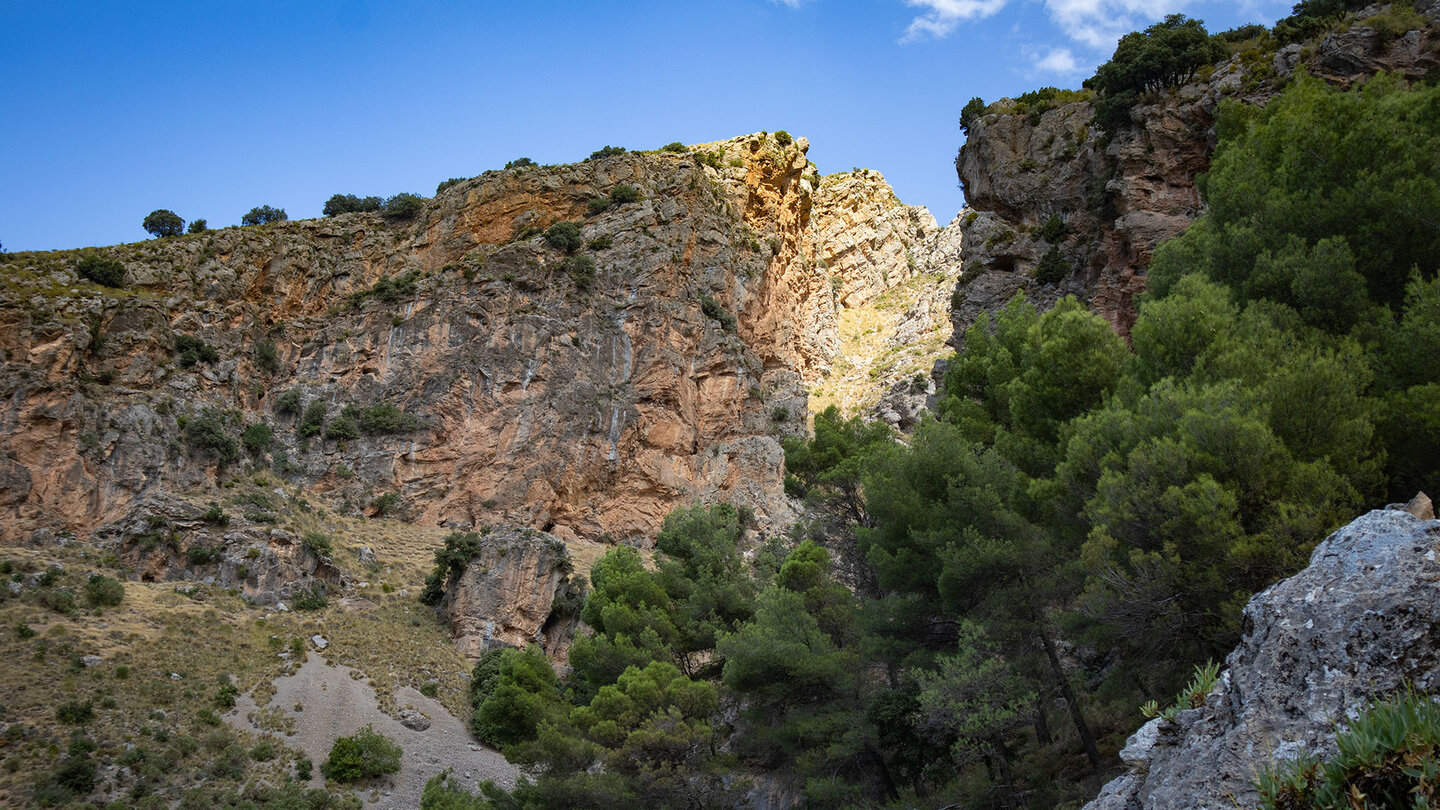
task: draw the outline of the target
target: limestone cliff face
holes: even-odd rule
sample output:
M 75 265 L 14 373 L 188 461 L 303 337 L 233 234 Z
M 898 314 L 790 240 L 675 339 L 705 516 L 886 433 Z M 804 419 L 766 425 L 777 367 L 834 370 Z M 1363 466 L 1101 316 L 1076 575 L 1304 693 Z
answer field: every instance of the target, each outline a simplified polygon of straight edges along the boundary
M 1086 810 L 1146 810 L 1259 806 L 1255 774 L 1274 760 L 1334 756 L 1337 724 L 1355 717 L 1371 702 L 1407 688 L 1432 695 L 1440 684 L 1440 646 L 1434 629 L 1440 625 L 1440 605 L 1433 595 L 1440 570 L 1435 541 L 1440 529 L 1428 498 L 1421 496 L 1408 507 L 1374 511 L 1336 532 L 1314 549 L 1308 568 L 1253 597 L 1244 611 L 1245 634 L 1202 706 L 1178 712 L 1174 719 L 1155 718 L 1132 737 L 1121 754 L 1131 770 L 1107 785 Z
M 437 611 L 450 626 L 461 652 L 474 659 L 491 649 L 537 644 L 553 656 L 563 656 L 573 623 L 578 619 L 579 593 L 575 593 L 569 577 L 572 565 L 563 543 L 548 534 L 529 529 L 505 527 L 488 533 L 481 538 L 480 553 L 469 561 L 463 572 L 449 581 Z M 564 602 L 567 596 L 572 597 L 569 609 L 556 610 L 557 601 Z
M 1044 309 L 1065 295 L 1076 295 L 1125 336 L 1135 320 L 1136 297 L 1145 287 L 1144 271 L 1157 244 L 1181 232 L 1204 211 L 1194 178 L 1208 169 L 1215 143 L 1214 120 L 1220 102 L 1228 98 L 1262 106 L 1299 69 L 1344 86 L 1382 70 L 1397 71 L 1414 80 L 1438 64 L 1434 47 L 1440 3 L 1430 2 L 1424 11 L 1430 27 L 1390 39 L 1365 22 L 1388 7 L 1375 6 L 1363 11 L 1344 33 L 1332 33 L 1308 49 L 1295 44 L 1264 60 L 1233 57 L 1202 78 L 1131 109 L 1131 129 L 1115 133 L 1107 145 L 1092 121 L 1094 109 L 1088 100 L 1075 101 L 1038 114 L 1014 114 L 1015 103 L 1001 99 L 998 111 L 982 117 L 972 125 L 955 164 L 971 213 L 962 218 L 964 272 L 954 314 L 957 336 L 983 312 L 995 312 L 1020 290 Z M 1040 283 L 1034 271 L 1052 244 L 1041 237 L 1040 229 L 1052 216 L 1065 224 L 1065 235 L 1055 242 L 1071 271 L 1059 282 Z
M 726 500 L 749 506 L 766 525 L 787 524 L 795 510 L 783 494 L 780 436 L 803 431 L 808 387 L 828 375 L 836 354 L 836 322 L 847 301 L 864 300 L 913 276 L 905 251 L 936 232 L 928 213 L 900 205 L 878 174 L 823 183 L 804 155 L 809 144 L 760 134 L 695 148 L 691 154 L 629 154 L 573 165 L 493 171 L 445 189 L 411 220 L 367 214 L 239 228 L 100 250 L 125 264 L 126 289 L 117 291 L 77 280 L 75 253 L 5 255 L 0 300 L 0 483 L 0 539 L 13 542 L 40 528 L 82 532 L 128 515 L 144 498 L 168 491 L 205 492 L 246 463 L 261 464 L 343 510 L 362 511 L 377 496 L 396 493 L 399 513 L 419 523 L 457 528 L 509 521 L 561 537 L 645 538 L 676 505 Z M 341 412 L 384 403 L 414 417 L 408 428 L 360 435 L 334 426 Z M 221 470 L 210 424 L 231 441 L 261 422 L 276 433 L 271 447 Z M 542 228 L 560 221 L 580 222 L 583 246 L 571 257 L 545 240 Z M 183 365 L 174 340 L 184 334 L 212 345 L 219 359 Z M 590 215 L 590 203 L 625 184 L 641 197 Z M 303 437 L 306 409 L 324 409 L 326 429 Z

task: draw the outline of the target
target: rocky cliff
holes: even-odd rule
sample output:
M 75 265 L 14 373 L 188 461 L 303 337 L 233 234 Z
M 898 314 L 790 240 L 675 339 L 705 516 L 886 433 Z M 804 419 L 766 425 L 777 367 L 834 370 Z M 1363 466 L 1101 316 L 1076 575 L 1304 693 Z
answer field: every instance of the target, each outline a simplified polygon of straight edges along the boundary
M 1172 719 L 1156 718 L 1139 730 L 1120 754 L 1131 770 L 1106 786 L 1088 810 L 1158 810 L 1163 809 L 1257 807 L 1256 773 L 1274 760 L 1292 760 L 1303 754 L 1325 757 L 1334 755 L 1337 725 L 1357 716 L 1370 702 L 1409 687 L 1428 694 L 1440 690 L 1440 603 L 1434 596 L 1440 576 L 1440 527 L 1428 498 L 1422 495 L 1408 506 L 1370 512 L 1332 535 L 1314 549 L 1308 568 L 1252 597 L 1244 612 L 1244 636 L 1202 706 L 1180 710 Z
M 1373 5 L 1344 26 L 1314 42 L 1275 49 L 1266 37 L 1171 92 L 1152 94 L 1130 110 L 1130 127 L 1106 134 L 1094 122 L 1093 97 L 1088 90 L 1037 100 L 1000 99 L 972 124 L 955 164 L 970 210 L 962 220 L 964 274 L 954 307 L 955 334 L 960 335 L 982 312 L 994 312 L 1020 291 L 1044 309 L 1065 295 L 1076 295 L 1125 335 L 1135 320 L 1137 296 L 1145 289 L 1144 271 L 1157 244 L 1183 231 L 1204 209 L 1194 179 L 1207 170 L 1216 141 L 1215 115 L 1226 98 L 1261 106 L 1300 70 L 1344 87 L 1384 69 L 1416 80 L 1436 69 L 1440 1 L 1421 4 L 1428 28 L 1395 33 L 1391 5 Z M 1058 278 L 1037 279 L 1037 267 L 1053 246 L 1065 265 Z
M 461 529 L 502 521 L 549 531 L 559 538 L 647 538 L 670 509 L 691 502 L 730 501 L 750 507 L 766 526 L 786 524 L 796 508 L 783 496 L 780 437 L 804 431 L 810 389 L 820 387 L 842 358 L 845 311 L 886 297 L 901 314 L 932 297 L 923 280 L 959 269 L 937 270 L 924 254 L 941 233 L 927 212 L 900 204 L 878 173 L 858 172 L 823 178 L 806 158 L 807 142 L 763 133 L 674 152 L 624 154 L 566 166 L 535 166 L 491 172 L 447 187 L 408 220 L 364 213 L 211 232 L 98 250 L 124 264 L 123 290 L 82 281 L 75 271 L 80 252 L 5 255 L 0 291 L 0 483 L 0 540 L 13 543 L 39 529 L 83 534 L 106 522 L 139 519 L 145 499 L 168 491 L 208 499 L 228 477 L 269 467 L 289 487 L 350 513 L 386 511 L 425 525 Z M 867 404 L 932 356 L 866 373 L 865 390 L 846 401 Z M 925 302 L 923 318 L 895 319 L 892 338 L 945 329 L 944 318 Z M 561 221 L 579 224 L 579 244 L 545 237 L 546 228 Z M 938 357 L 944 335 L 928 347 Z

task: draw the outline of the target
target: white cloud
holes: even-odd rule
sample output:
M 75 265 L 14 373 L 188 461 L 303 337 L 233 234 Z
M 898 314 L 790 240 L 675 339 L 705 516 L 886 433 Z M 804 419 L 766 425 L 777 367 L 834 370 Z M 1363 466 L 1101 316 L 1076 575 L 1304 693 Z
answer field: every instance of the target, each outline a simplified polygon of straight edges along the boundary
M 1171 13 L 1181 11 L 1186 0 L 1045 0 L 1045 6 L 1053 22 L 1069 37 L 1093 49 L 1104 51 L 1112 49 L 1121 36 L 1140 27 L 1143 20 L 1158 20 Z
M 929 9 L 926 13 L 912 20 L 901 41 L 908 42 L 929 37 L 942 38 L 948 35 L 963 21 L 988 17 L 1000 11 L 1006 4 L 1007 0 L 906 0 L 908 6 Z
M 1079 68 L 1077 61 L 1069 48 L 1055 48 L 1032 62 L 1037 73 L 1067 75 L 1076 73 Z
M 771 2 L 788 7 L 792 9 L 798 9 L 806 0 L 771 0 Z

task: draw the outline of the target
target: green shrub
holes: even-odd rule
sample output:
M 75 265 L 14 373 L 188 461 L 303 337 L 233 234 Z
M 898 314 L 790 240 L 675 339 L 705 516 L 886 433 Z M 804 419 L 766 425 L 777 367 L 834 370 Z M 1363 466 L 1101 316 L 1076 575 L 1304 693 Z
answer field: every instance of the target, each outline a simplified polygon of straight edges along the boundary
M 389 492 L 376 497 L 369 504 L 376 509 L 377 516 L 384 516 L 395 513 L 399 509 L 401 502 L 401 497 L 399 492 Z
M 967 135 L 975 123 L 985 114 L 987 106 L 981 97 L 972 97 L 964 106 L 960 115 L 959 124 L 962 133 Z
M 507 162 L 504 167 L 505 170 L 520 168 L 531 167 L 537 165 L 533 160 L 527 157 L 521 157 Z
M 307 611 L 314 611 L 323 609 L 329 604 L 322 586 L 317 584 L 296 594 L 292 601 L 292 605 L 296 610 Z
M 86 756 L 81 756 L 67 756 L 56 770 L 51 777 L 55 785 L 74 795 L 83 796 L 88 794 L 94 789 L 96 781 L 96 764 Z
M 324 430 L 324 438 L 339 441 L 348 441 L 360 438 L 360 430 L 352 418 L 346 413 L 343 412 L 333 420 Z
M 53 590 L 44 590 L 39 593 L 37 599 L 42 606 L 57 613 L 68 615 L 74 614 L 78 606 L 74 593 L 68 589 L 55 589 Z
M 296 779 L 302 782 L 307 782 L 311 779 L 313 771 L 313 761 L 307 757 L 296 761 Z
M 107 287 L 118 288 L 123 286 L 125 267 L 118 260 L 100 255 L 94 252 L 85 252 L 78 261 L 75 269 L 77 274 L 82 278 Z
M 411 431 L 419 427 L 419 420 L 415 417 L 405 413 L 393 404 L 387 403 L 378 403 L 363 409 L 346 408 L 363 433 L 370 435 L 400 433 Z
M 264 454 L 272 445 L 274 438 L 274 431 L 268 424 L 261 422 L 247 427 L 241 434 L 241 441 L 245 448 L 253 455 L 258 457 Z
M 384 206 L 384 215 L 389 218 L 400 219 L 410 219 L 416 216 L 425 208 L 425 198 L 412 193 L 399 193 L 387 199 Z
M 352 782 L 397 772 L 400 768 L 401 747 L 390 739 L 374 731 L 368 724 L 353 736 L 343 737 L 336 740 L 325 763 L 321 767 L 321 771 L 326 777 L 339 782 Z
M 1053 284 L 1063 280 L 1069 273 L 1071 268 L 1062 255 L 1058 245 L 1052 245 L 1042 257 L 1036 269 L 1036 280 L 1045 284 Z
M 273 760 L 277 754 L 277 750 L 272 742 L 265 740 L 256 744 L 250 749 L 249 754 L 251 759 L 257 761 L 264 762 Z
M 587 215 L 594 216 L 602 213 L 610 207 L 611 203 L 609 199 L 604 197 L 590 199 L 587 203 Z
M 635 187 L 625 184 L 621 184 L 616 186 L 611 192 L 609 199 L 613 205 L 622 205 L 638 201 L 643 198 L 641 194 Z
M 186 555 L 188 562 L 193 565 L 205 565 L 214 562 L 220 555 L 220 551 L 215 547 L 198 544 L 192 546 L 187 550 Z
M 286 391 L 277 397 L 275 401 L 275 410 L 277 414 L 286 415 L 286 414 L 297 415 L 301 413 L 302 395 L 301 389 L 294 388 Z
M 281 369 L 277 346 L 273 340 L 265 340 L 256 345 L 254 354 L 256 366 L 268 373 L 275 374 Z
M 411 297 L 415 295 L 420 274 L 412 270 L 392 279 L 388 276 L 383 276 L 367 290 L 358 291 L 350 296 L 352 303 L 357 304 L 372 297 L 388 303 L 394 303 L 404 298 Z
M 146 216 L 142 223 L 143 229 L 156 238 L 178 236 L 184 231 L 184 220 L 172 211 L 165 209 L 157 209 Z
M 695 153 L 697 161 L 702 165 L 707 166 L 713 169 L 719 170 L 724 168 L 723 153 L 718 151 L 710 152 L 709 151 Z
M 93 704 L 89 701 L 77 701 L 64 702 L 57 706 L 55 715 L 58 722 L 73 725 L 85 724 L 94 719 Z
M 201 218 L 192 221 L 187 228 L 187 232 L 191 234 L 198 234 L 208 232 L 208 223 L 206 219 Z
M 791 136 L 786 130 L 779 130 L 774 133 L 774 135 L 777 142 L 781 147 L 790 145 L 793 141 Z
M 97 607 L 111 607 L 119 605 L 123 601 L 125 590 L 122 584 L 116 579 L 98 574 L 93 574 L 88 578 L 85 588 L 85 596 L 91 605 Z
M 1062 218 L 1057 214 L 1053 214 L 1038 228 L 1038 235 L 1045 241 L 1053 244 L 1061 241 L 1068 235 L 1068 228 Z
M 1141 32 L 1133 32 L 1121 38 L 1111 59 L 1099 67 L 1093 77 L 1085 81 L 1084 87 L 1097 90 L 1108 104 L 1097 104 L 1096 121 L 1109 132 L 1128 125 L 1128 111 L 1140 93 L 1178 86 L 1190 80 L 1201 67 L 1212 63 L 1226 55 L 1225 45 L 1211 40 L 1201 21 L 1178 14 L 1172 14 Z
M 221 676 L 222 680 L 216 690 L 214 697 L 214 702 L 217 708 L 224 709 L 229 709 L 234 707 L 236 703 L 236 699 L 239 693 L 238 687 L 230 681 L 227 676 Z
M 613 237 L 607 233 L 596 237 L 589 242 L 587 246 L 592 250 L 601 250 L 610 248 L 613 244 Z
M 428 681 L 420 686 L 419 692 L 424 696 L 432 699 L 438 697 L 439 685 L 436 681 Z
M 435 194 L 437 195 L 448 188 L 463 182 L 466 178 L 450 178 L 438 183 Z
M 440 603 L 448 577 L 462 574 L 469 562 L 480 553 L 482 541 L 480 534 L 475 532 L 453 532 L 444 538 L 444 546 L 434 552 L 435 567 L 427 578 L 420 598 L 423 603 L 433 605 Z
M 363 198 L 348 194 L 335 194 L 327 200 L 322 211 L 323 215 L 329 217 L 337 216 L 341 214 L 359 212 L 380 212 L 384 206 L 384 202 L 379 196 L 368 196 Z
M 621 155 L 627 153 L 627 148 L 607 145 L 592 153 L 585 160 L 585 162 Z
M 187 368 L 194 366 L 197 362 L 213 363 L 219 361 L 219 353 L 213 346 L 192 335 L 182 334 L 175 337 L 174 351 L 181 366 Z
M 771 420 L 778 423 L 787 421 L 790 417 L 790 412 L 788 408 L 784 406 L 777 406 L 772 409 Z
M 568 275 L 577 288 L 582 291 L 589 290 L 593 284 L 596 274 L 596 263 L 588 256 L 580 255 L 568 257 L 560 263 L 559 268 Z
M 210 525 L 222 527 L 228 526 L 230 522 L 230 518 L 218 504 L 212 503 L 208 509 L 202 515 L 202 521 Z
M 685 145 L 677 141 L 678 142 L 672 142 L 661 147 L 660 151 L 664 152 L 681 154 L 686 153 L 689 151 Z
M 15 625 L 15 633 L 18 639 L 23 640 L 32 638 L 36 635 L 36 631 L 27 624 L 21 623 Z
M 309 532 L 304 535 L 301 546 L 311 553 L 317 556 L 330 556 L 333 550 L 330 538 L 325 534 L 318 532 Z
M 579 224 L 574 222 L 559 222 L 550 226 L 545 232 L 545 239 L 552 246 L 568 254 L 572 254 L 583 246 L 583 242 Z
M 298 429 L 298 434 L 301 439 L 312 437 L 321 434 L 328 407 L 323 399 L 316 399 L 305 407 Z
M 289 218 L 284 210 L 265 205 L 253 208 L 242 217 L 242 226 L 255 226 L 285 221 Z
M 1374 808 L 1431 807 L 1440 797 L 1440 707 L 1431 696 L 1409 692 L 1372 705 L 1336 737 L 1338 753 L 1325 763 L 1305 756 L 1286 764 L 1264 768 L 1256 781 L 1263 810 L 1325 810 L 1357 807 Z
M 219 462 L 223 466 L 239 459 L 239 446 L 235 439 L 227 434 L 224 427 L 224 415 L 208 407 L 199 415 L 186 419 L 184 426 L 184 433 L 193 450 L 208 450 L 214 452 Z
M 708 317 L 718 322 L 723 329 L 728 332 L 735 332 L 737 325 L 736 318 L 732 315 L 715 299 L 707 294 L 701 294 L 700 301 L 702 312 Z

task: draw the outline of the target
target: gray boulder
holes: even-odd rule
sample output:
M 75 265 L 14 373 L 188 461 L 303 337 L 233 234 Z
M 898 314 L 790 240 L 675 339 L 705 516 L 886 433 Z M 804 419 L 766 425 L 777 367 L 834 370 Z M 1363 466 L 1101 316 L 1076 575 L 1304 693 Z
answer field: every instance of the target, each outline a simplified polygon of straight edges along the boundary
M 1335 754 L 1335 729 L 1374 701 L 1411 685 L 1424 693 L 1440 690 L 1440 550 L 1440 520 L 1418 518 L 1407 509 L 1430 515 L 1417 501 L 1369 513 L 1331 535 L 1316 548 L 1306 569 L 1253 597 L 1244 611 L 1245 633 L 1203 708 L 1181 712 L 1173 721 L 1155 718 L 1130 739 L 1123 756 L 1131 770 L 1107 785 L 1086 810 L 1141 810 L 1252 807 L 1259 803 L 1254 781 L 1258 771 L 1275 761 L 1293 759 L 1305 752 L 1325 757 Z

